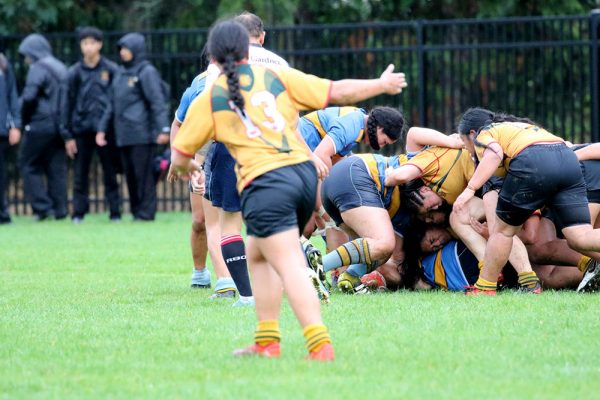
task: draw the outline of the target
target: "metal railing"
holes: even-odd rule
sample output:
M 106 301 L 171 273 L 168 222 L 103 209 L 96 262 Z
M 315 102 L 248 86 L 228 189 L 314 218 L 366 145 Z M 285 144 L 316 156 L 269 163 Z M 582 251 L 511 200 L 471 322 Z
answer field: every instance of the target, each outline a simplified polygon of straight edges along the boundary
M 445 132 L 452 132 L 461 113 L 470 106 L 480 106 L 530 117 L 554 133 L 574 142 L 599 141 L 598 98 L 598 34 L 600 14 L 593 13 L 587 16 L 545 17 L 430 21 L 426 20 L 380 23 L 308 25 L 268 28 L 265 46 L 286 58 L 292 67 L 333 79 L 349 77 L 370 78 L 378 76 L 390 62 L 406 74 L 410 86 L 399 96 L 382 96 L 360 105 L 368 107 L 380 104 L 401 108 L 410 124 L 432 127 Z M 183 30 L 173 29 L 143 32 L 147 40 L 147 54 L 172 88 L 171 110 L 175 108 L 179 97 L 191 80 L 207 66 L 203 51 L 208 29 Z M 158 189 L 160 210 L 184 210 L 188 208 L 187 192 L 184 184 L 173 186 L 160 182 Z M 47 35 L 58 58 L 69 64 L 78 60 L 79 52 L 75 33 Z M 9 171 L 10 179 L 9 200 L 15 213 L 27 213 L 13 156 Z M 0 39 L 22 82 L 26 71 L 17 54 L 17 48 L 22 36 L 8 36 Z M 92 211 L 104 211 L 100 174 L 97 167 L 93 169 L 90 192 Z M 107 32 L 105 36 L 105 54 L 116 61 L 116 42 L 125 32 Z M 401 151 L 403 143 L 388 151 Z

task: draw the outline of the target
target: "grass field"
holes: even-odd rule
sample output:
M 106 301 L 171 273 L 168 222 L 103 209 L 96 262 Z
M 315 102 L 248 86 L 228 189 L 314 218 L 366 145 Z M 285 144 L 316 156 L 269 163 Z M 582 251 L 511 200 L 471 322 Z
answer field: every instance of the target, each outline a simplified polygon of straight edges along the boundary
M 443 293 L 399 293 L 352 297 L 335 293 L 331 304 L 322 310 L 331 331 L 338 359 L 332 364 L 306 363 L 301 331 L 286 303 L 282 314 L 283 352 L 282 359 L 232 359 L 231 350 L 251 343 L 255 322 L 254 309 L 233 309 L 230 301 L 208 301 L 210 291 L 188 289 L 191 268 L 188 244 L 188 214 L 160 214 L 156 223 L 133 223 L 109 224 L 105 216 L 89 216 L 83 225 L 73 226 L 68 221 L 35 223 L 26 218 L 17 218 L 13 225 L 0 227 L 0 398 L 44 399 L 87 398 L 311 399 L 404 398 L 600 398 L 600 295 L 579 295 L 567 292 L 546 292 L 537 297 L 506 293 L 496 298 L 468 298 L 463 295 Z

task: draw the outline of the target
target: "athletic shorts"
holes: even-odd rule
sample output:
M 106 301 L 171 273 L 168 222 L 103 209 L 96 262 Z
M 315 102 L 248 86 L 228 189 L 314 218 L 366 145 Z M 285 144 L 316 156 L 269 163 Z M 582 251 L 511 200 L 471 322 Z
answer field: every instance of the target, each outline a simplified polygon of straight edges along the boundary
M 341 213 L 351 209 L 363 206 L 379 208 L 385 208 L 375 182 L 371 177 L 365 164 L 361 158 L 355 157 L 348 157 L 335 164 L 331 169 L 329 175 L 323 182 L 321 189 L 321 197 L 323 206 L 331 218 L 339 225 L 343 222 Z
M 493 191 L 501 192 L 500 191 L 504 182 L 504 177 L 492 176 L 483 186 L 481 189 L 482 198 L 486 193 Z
M 587 190 L 587 195 L 589 203 L 600 203 L 600 160 L 586 160 L 581 162 L 580 162 Z
M 251 181 L 244 189 L 241 194 L 241 206 L 242 216 L 245 221 L 248 235 L 263 238 L 294 228 L 302 232 L 305 226 L 311 217 L 316 203 L 317 179 L 316 169 L 312 161 L 308 161 L 299 164 L 283 167 L 267 172 Z
M 527 147 L 511 161 L 508 172 L 500 193 L 496 213 L 501 220 L 512 226 L 521 226 L 535 210 L 539 209 L 546 205 L 552 208 L 553 214 L 560 229 L 571 226 L 590 223 L 590 218 L 586 188 L 579 162 L 573 151 L 563 143 L 534 145 Z
M 230 154 L 224 144 L 215 141 L 211 146 L 207 154 L 204 165 L 205 173 L 205 192 L 204 197 L 211 202 L 213 206 L 220 208 L 228 212 L 237 212 L 241 211 L 240 197 L 236 187 L 237 181 L 235 170 L 235 161 Z

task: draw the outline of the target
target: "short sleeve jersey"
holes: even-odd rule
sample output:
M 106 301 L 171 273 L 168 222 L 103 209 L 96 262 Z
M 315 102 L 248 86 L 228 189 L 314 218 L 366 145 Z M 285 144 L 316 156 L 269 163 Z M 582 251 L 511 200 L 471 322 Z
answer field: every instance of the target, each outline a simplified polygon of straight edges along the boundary
M 525 123 L 517 122 L 504 122 L 492 124 L 481 131 L 476 138 L 475 148 L 477 157 L 480 161 L 487 147 L 484 147 L 496 142 L 502 149 L 504 153 L 503 163 L 496 172 L 495 175 L 500 176 L 505 176 L 511 160 L 519 154 L 523 150 L 529 146 L 538 143 L 564 142 L 562 139 L 537 126 Z
M 327 136 L 332 140 L 335 148 L 335 154 L 342 156 L 349 155 L 362 139 L 364 135 L 365 121 L 366 112 L 362 109 L 354 107 L 330 107 L 323 110 L 319 110 L 308 114 L 301 118 L 300 124 L 308 124 L 312 125 L 312 129 L 299 129 L 310 149 L 314 151 L 320 142 Z
M 418 168 L 422 174 L 421 178 L 432 190 L 436 192 L 449 204 L 453 204 L 456 199 L 466 187 L 474 172 L 474 163 L 468 151 L 460 149 L 453 149 L 435 146 L 431 146 L 423 150 L 410 159 L 405 165 L 412 165 Z
M 182 123 L 192 102 L 198 95 L 204 91 L 206 84 L 208 74 L 207 70 L 194 78 L 194 79 L 190 85 L 184 92 L 182 96 L 178 107 L 175 113 L 175 117 L 179 123 Z
M 225 144 L 237 164 L 238 188 L 240 192 L 255 178 L 271 170 L 304 162 L 310 159 L 306 149 L 297 137 L 295 130 L 298 110 L 317 109 L 327 106 L 332 82 L 291 68 L 273 70 L 257 65 L 240 64 L 238 68 L 240 90 L 245 102 L 243 112 L 233 107 L 229 100 L 229 95 L 225 76 L 221 75 L 210 88 L 199 95 L 190 107 L 185 120 L 172 146 L 178 152 L 189 157 L 208 140 L 213 139 Z

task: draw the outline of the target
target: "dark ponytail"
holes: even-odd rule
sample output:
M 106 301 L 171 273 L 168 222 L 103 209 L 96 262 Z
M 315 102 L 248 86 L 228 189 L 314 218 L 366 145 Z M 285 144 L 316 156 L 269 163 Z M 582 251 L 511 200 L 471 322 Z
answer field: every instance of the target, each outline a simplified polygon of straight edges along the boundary
M 478 107 L 468 109 L 463 115 L 458 125 L 458 132 L 462 135 L 469 135 L 472 130 L 476 132 L 475 138 L 472 140 L 475 146 L 487 149 L 490 147 L 478 141 L 477 136 L 480 132 L 482 130 L 494 123 L 511 122 L 519 122 L 540 126 L 527 118 L 515 117 L 514 115 L 502 113 L 496 113 L 483 108 Z
M 390 107 L 375 107 L 369 114 L 367 121 L 367 133 L 370 145 L 375 151 L 380 150 L 380 148 L 377 137 L 377 128 L 381 127 L 384 134 L 394 141 L 396 141 L 401 138 L 405 124 L 405 120 L 403 114 L 399 111 Z
M 463 115 L 458 125 L 458 132 L 463 135 L 469 135 L 471 131 L 479 132 L 493 123 L 512 122 L 520 122 L 538 126 L 540 126 L 528 118 L 515 117 L 514 115 L 502 113 L 496 113 L 483 108 L 477 107 L 468 109 Z
M 245 102 L 240 90 L 239 76 L 237 69 L 237 63 L 248 56 L 249 40 L 249 36 L 246 28 L 239 23 L 234 21 L 228 20 L 219 23 L 212 28 L 209 34 L 207 45 L 207 49 L 209 54 L 216 62 L 220 64 L 227 79 L 227 83 L 229 94 L 229 98 L 235 107 L 236 107 L 243 113 Z

